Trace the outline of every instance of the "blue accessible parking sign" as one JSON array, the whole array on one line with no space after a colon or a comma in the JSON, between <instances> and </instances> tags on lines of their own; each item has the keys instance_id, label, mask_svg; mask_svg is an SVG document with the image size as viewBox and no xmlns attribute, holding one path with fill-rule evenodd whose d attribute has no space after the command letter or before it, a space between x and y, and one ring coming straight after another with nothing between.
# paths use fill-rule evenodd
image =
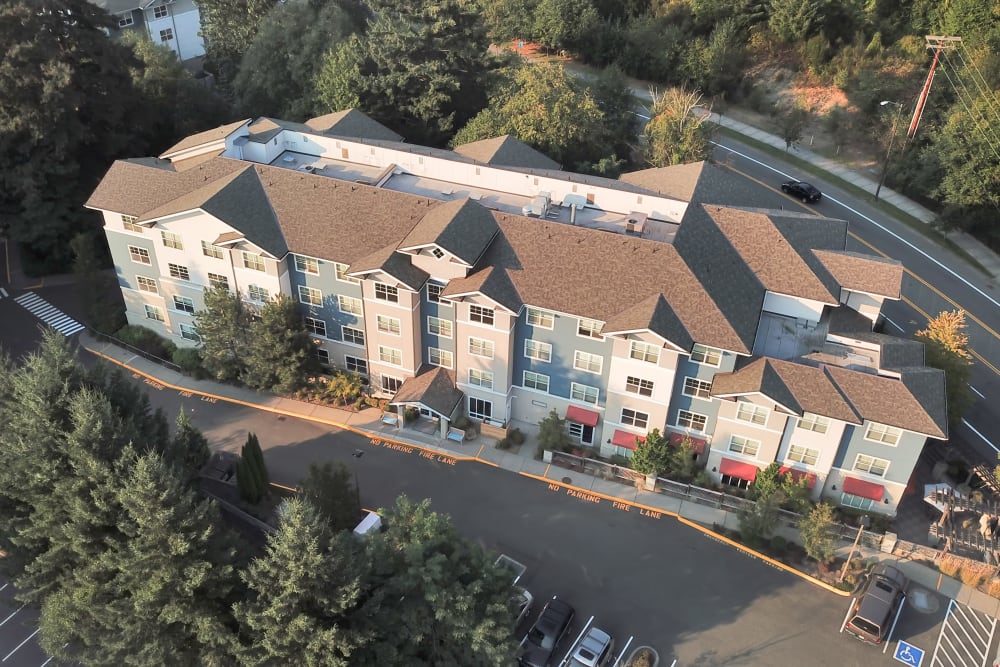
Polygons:
<instances>
[{"instance_id":1,"label":"blue accessible parking sign","mask_svg":"<svg viewBox=\"0 0 1000 667\"><path fill-rule=\"evenodd\" d=\"M895 660L912 667L920 667L924 654L924 650L920 649L902 640L898 641L896 650L893 656Z\"/></svg>"}]
</instances>

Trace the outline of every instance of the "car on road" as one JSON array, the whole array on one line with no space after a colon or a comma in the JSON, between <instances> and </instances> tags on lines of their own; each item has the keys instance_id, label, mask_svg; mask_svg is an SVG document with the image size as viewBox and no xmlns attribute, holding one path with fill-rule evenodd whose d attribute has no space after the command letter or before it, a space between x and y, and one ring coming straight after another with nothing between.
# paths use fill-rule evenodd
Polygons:
<instances>
[{"instance_id":1,"label":"car on road","mask_svg":"<svg viewBox=\"0 0 1000 667\"><path fill-rule=\"evenodd\" d=\"M805 203L817 203L822 199L822 195L821 191L811 184L807 182L792 180L781 184L782 191L800 200Z\"/></svg>"},{"instance_id":2,"label":"car on road","mask_svg":"<svg viewBox=\"0 0 1000 667\"><path fill-rule=\"evenodd\" d=\"M575 615L575 611L573 607L563 600L553 597L546 604L538 618L522 641L521 646L522 651L518 660L519 667L549 667L554 653L558 645L566 634Z\"/></svg>"},{"instance_id":3,"label":"car on road","mask_svg":"<svg viewBox=\"0 0 1000 667\"><path fill-rule=\"evenodd\" d=\"M899 569L887 564L880 564L869 574L860 586L850 608L844 628L848 632L863 641L875 644L880 644L888 639L906 595L908 579Z\"/></svg>"},{"instance_id":4,"label":"car on road","mask_svg":"<svg viewBox=\"0 0 1000 667\"><path fill-rule=\"evenodd\" d=\"M572 651L566 667L603 667L611 663L614 642L611 635L593 625L577 644Z\"/></svg>"}]
</instances>

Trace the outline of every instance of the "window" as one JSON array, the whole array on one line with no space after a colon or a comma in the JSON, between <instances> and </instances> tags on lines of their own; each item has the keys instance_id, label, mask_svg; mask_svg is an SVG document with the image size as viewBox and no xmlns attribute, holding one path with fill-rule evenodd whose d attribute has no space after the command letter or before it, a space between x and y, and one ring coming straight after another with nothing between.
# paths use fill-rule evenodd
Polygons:
<instances>
[{"instance_id":1,"label":"window","mask_svg":"<svg viewBox=\"0 0 1000 667\"><path fill-rule=\"evenodd\" d=\"M872 509L874 506L874 501L871 499L844 493L841 494L841 505L865 511Z\"/></svg>"},{"instance_id":2,"label":"window","mask_svg":"<svg viewBox=\"0 0 1000 667\"><path fill-rule=\"evenodd\" d=\"M890 461L863 454L858 454L853 468L854 470L867 473L876 476L883 477L888 468Z\"/></svg>"},{"instance_id":3,"label":"window","mask_svg":"<svg viewBox=\"0 0 1000 667\"><path fill-rule=\"evenodd\" d=\"M828 418L811 413L805 412L802 417L798 419L797 428L822 434L826 433L830 422Z\"/></svg>"},{"instance_id":4,"label":"window","mask_svg":"<svg viewBox=\"0 0 1000 667\"><path fill-rule=\"evenodd\" d=\"M164 5L160 5L153 8L153 14L155 19L160 19L164 18L168 16L168 8Z\"/></svg>"},{"instance_id":5,"label":"window","mask_svg":"<svg viewBox=\"0 0 1000 667\"><path fill-rule=\"evenodd\" d=\"M788 454L787 459L791 461L802 463L812 466L817 464L819 454L819 450L812 449L796 445L791 445Z\"/></svg>"},{"instance_id":6,"label":"window","mask_svg":"<svg viewBox=\"0 0 1000 667\"><path fill-rule=\"evenodd\" d=\"M896 445L898 442L902 433L901 429L896 428L889 426L876 423L870 423L864 439L891 445Z\"/></svg>"},{"instance_id":7,"label":"window","mask_svg":"<svg viewBox=\"0 0 1000 667\"><path fill-rule=\"evenodd\" d=\"M356 298L338 295L338 307L341 312L348 314L361 315L362 313L362 304L361 300Z\"/></svg>"},{"instance_id":8,"label":"window","mask_svg":"<svg viewBox=\"0 0 1000 667\"><path fill-rule=\"evenodd\" d=\"M450 351L439 349L440 348L428 347L428 355L429 363L433 365L448 368L453 368L453 353Z\"/></svg>"},{"instance_id":9,"label":"window","mask_svg":"<svg viewBox=\"0 0 1000 667\"><path fill-rule=\"evenodd\" d=\"M368 372L367 361L364 359L351 356L345 354L345 367L350 372L355 372L366 376Z\"/></svg>"},{"instance_id":10,"label":"window","mask_svg":"<svg viewBox=\"0 0 1000 667\"><path fill-rule=\"evenodd\" d=\"M201 244L203 255L218 259L223 259L224 255L222 249L206 241L201 241Z\"/></svg>"},{"instance_id":11,"label":"window","mask_svg":"<svg viewBox=\"0 0 1000 667\"><path fill-rule=\"evenodd\" d=\"M524 387L547 393L549 389L549 376L529 371L525 371L523 377L523 385Z\"/></svg>"},{"instance_id":12,"label":"window","mask_svg":"<svg viewBox=\"0 0 1000 667\"><path fill-rule=\"evenodd\" d=\"M136 224L137 217L122 214L121 219L125 230L138 233L143 233L143 227Z\"/></svg>"},{"instance_id":13,"label":"window","mask_svg":"<svg viewBox=\"0 0 1000 667\"><path fill-rule=\"evenodd\" d=\"M168 42L173 40L173 32L172 28L165 28L167 29L160 30L159 34L161 42Z\"/></svg>"},{"instance_id":14,"label":"window","mask_svg":"<svg viewBox=\"0 0 1000 667\"><path fill-rule=\"evenodd\" d=\"M181 323L179 326L181 337L194 342L200 342L201 340L200 336L197 331L196 326Z\"/></svg>"},{"instance_id":15,"label":"window","mask_svg":"<svg viewBox=\"0 0 1000 667\"><path fill-rule=\"evenodd\" d=\"M327 334L326 323L324 320L309 317L305 317L304 320L305 329L311 333L325 338Z\"/></svg>"},{"instance_id":16,"label":"window","mask_svg":"<svg viewBox=\"0 0 1000 667\"><path fill-rule=\"evenodd\" d=\"M570 395L571 399L594 404L598 404L599 394L599 388L585 385L574 382L571 385L571 390Z\"/></svg>"},{"instance_id":17,"label":"window","mask_svg":"<svg viewBox=\"0 0 1000 667\"><path fill-rule=\"evenodd\" d=\"M346 275L349 268L348 265L340 263L335 263L336 279L345 282L356 284L360 284L360 279Z\"/></svg>"},{"instance_id":18,"label":"window","mask_svg":"<svg viewBox=\"0 0 1000 667\"><path fill-rule=\"evenodd\" d=\"M180 236L177 234L165 231L161 231L161 238L164 246L179 250L183 250L183 244Z\"/></svg>"},{"instance_id":19,"label":"window","mask_svg":"<svg viewBox=\"0 0 1000 667\"><path fill-rule=\"evenodd\" d=\"M621 415L621 423L643 429L647 428L648 422L648 414L623 407Z\"/></svg>"},{"instance_id":20,"label":"window","mask_svg":"<svg viewBox=\"0 0 1000 667\"><path fill-rule=\"evenodd\" d=\"M427 297L429 302L436 303L440 303L443 305L451 305L444 301L441 300L441 294L444 288L443 286L431 283L428 283L427 288Z\"/></svg>"},{"instance_id":21,"label":"window","mask_svg":"<svg viewBox=\"0 0 1000 667\"><path fill-rule=\"evenodd\" d=\"M707 422L707 417L704 415L684 410L679 410L677 422L677 426L699 432L704 432Z\"/></svg>"},{"instance_id":22,"label":"window","mask_svg":"<svg viewBox=\"0 0 1000 667\"><path fill-rule=\"evenodd\" d=\"M492 402L486 400L470 397L469 400L469 416L478 419L485 421L490 421L492 417Z\"/></svg>"},{"instance_id":23,"label":"window","mask_svg":"<svg viewBox=\"0 0 1000 667\"><path fill-rule=\"evenodd\" d=\"M489 326L494 326L494 313L493 309L488 308L472 304L469 311L470 321L480 323Z\"/></svg>"},{"instance_id":24,"label":"window","mask_svg":"<svg viewBox=\"0 0 1000 667\"><path fill-rule=\"evenodd\" d=\"M118 23L119 28L125 28L134 25L134 19L131 13L125 16L119 17Z\"/></svg>"},{"instance_id":25,"label":"window","mask_svg":"<svg viewBox=\"0 0 1000 667\"><path fill-rule=\"evenodd\" d=\"M398 302L398 291L396 287L383 283L375 283L374 289L375 297L376 299L389 302L396 303Z\"/></svg>"},{"instance_id":26,"label":"window","mask_svg":"<svg viewBox=\"0 0 1000 667\"><path fill-rule=\"evenodd\" d=\"M699 344L695 344L690 355L691 360L697 363L717 367L721 364L722 352L720 349L714 348Z\"/></svg>"},{"instance_id":27,"label":"window","mask_svg":"<svg viewBox=\"0 0 1000 667\"><path fill-rule=\"evenodd\" d=\"M651 381L632 376L628 376L626 380L626 392L633 393L643 396L651 396L654 388L654 383Z\"/></svg>"},{"instance_id":28,"label":"window","mask_svg":"<svg viewBox=\"0 0 1000 667\"><path fill-rule=\"evenodd\" d=\"M551 344L529 339L526 338L524 348L524 357L545 362L551 362L552 347Z\"/></svg>"},{"instance_id":29,"label":"window","mask_svg":"<svg viewBox=\"0 0 1000 667\"><path fill-rule=\"evenodd\" d=\"M313 354L315 359L323 366L329 367L330 363L330 359L329 352L325 349L317 347L313 349Z\"/></svg>"},{"instance_id":30,"label":"window","mask_svg":"<svg viewBox=\"0 0 1000 667\"><path fill-rule=\"evenodd\" d=\"M295 267L298 272L308 274L315 275L319 275L319 269L318 260L300 255L295 255Z\"/></svg>"},{"instance_id":31,"label":"window","mask_svg":"<svg viewBox=\"0 0 1000 667\"><path fill-rule=\"evenodd\" d=\"M265 263L263 257L259 255L243 251L242 253L243 263L244 267L249 269L263 272L265 269Z\"/></svg>"},{"instance_id":32,"label":"window","mask_svg":"<svg viewBox=\"0 0 1000 667\"><path fill-rule=\"evenodd\" d=\"M653 364L657 364L659 358L660 348L655 345L638 341L632 341L630 348L630 358Z\"/></svg>"},{"instance_id":33,"label":"window","mask_svg":"<svg viewBox=\"0 0 1000 667\"><path fill-rule=\"evenodd\" d=\"M529 307L526 311L526 322L530 325L547 329L553 329L554 325L554 316L552 313L538 309Z\"/></svg>"},{"instance_id":34,"label":"window","mask_svg":"<svg viewBox=\"0 0 1000 667\"><path fill-rule=\"evenodd\" d=\"M441 259L445 255L444 251L437 247L436 247L431 250L431 254L437 259Z\"/></svg>"},{"instance_id":35,"label":"window","mask_svg":"<svg viewBox=\"0 0 1000 667\"><path fill-rule=\"evenodd\" d=\"M400 366L402 365L402 355L401 350L384 346L379 346L379 359L384 363Z\"/></svg>"},{"instance_id":36,"label":"window","mask_svg":"<svg viewBox=\"0 0 1000 667\"><path fill-rule=\"evenodd\" d=\"M383 391L391 393L395 393L399 391L403 382L402 379L390 376L382 375L381 379L381 383Z\"/></svg>"},{"instance_id":37,"label":"window","mask_svg":"<svg viewBox=\"0 0 1000 667\"><path fill-rule=\"evenodd\" d=\"M254 285L249 285L247 290L248 294L248 298L250 301L263 303L264 302L269 301L269 293L267 289Z\"/></svg>"},{"instance_id":38,"label":"window","mask_svg":"<svg viewBox=\"0 0 1000 667\"><path fill-rule=\"evenodd\" d=\"M756 440L737 435L731 435L730 439L729 450L733 452L749 456L756 456L759 450L760 442Z\"/></svg>"},{"instance_id":39,"label":"window","mask_svg":"<svg viewBox=\"0 0 1000 667\"><path fill-rule=\"evenodd\" d=\"M600 339L604 339L600 332L602 325L601 321L583 318L578 319L578 328L577 335L579 336Z\"/></svg>"},{"instance_id":40,"label":"window","mask_svg":"<svg viewBox=\"0 0 1000 667\"><path fill-rule=\"evenodd\" d=\"M153 279L142 276L137 276L136 281L139 290L154 294L158 294L158 289L156 281Z\"/></svg>"},{"instance_id":41,"label":"window","mask_svg":"<svg viewBox=\"0 0 1000 667\"><path fill-rule=\"evenodd\" d=\"M208 273L208 279L211 287L223 287L229 289L228 277L220 274Z\"/></svg>"},{"instance_id":42,"label":"window","mask_svg":"<svg viewBox=\"0 0 1000 667\"><path fill-rule=\"evenodd\" d=\"M320 290L306 286L300 285L298 287L298 296L301 303L314 306L322 306L323 300L323 296Z\"/></svg>"},{"instance_id":43,"label":"window","mask_svg":"<svg viewBox=\"0 0 1000 667\"><path fill-rule=\"evenodd\" d=\"M453 334L452 321L430 316L428 316L427 323L428 333L437 335L443 338L452 338Z\"/></svg>"},{"instance_id":44,"label":"window","mask_svg":"<svg viewBox=\"0 0 1000 667\"><path fill-rule=\"evenodd\" d=\"M162 310L158 307L152 305L146 304L144 306L146 318L160 322L164 322L165 320Z\"/></svg>"},{"instance_id":45,"label":"window","mask_svg":"<svg viewBox=\"0 0 1000 667\"><path fill-rule=\"evenodd\" d=\"M128 246L130 257L133 262L147 265L151 264L149 252L146 249L134 246Z\"/></svg>"},{"instance_id":46,"label":"window","mask_svg":"<svg viewBox=\"0 0 1000 667\"><path fill-rule=\"evenodd\" d=\"M169 275L174 278L189 281L190 277L189 271L187 267L171 263L169 263L168 266Z\"/></svg>"},{"instance_id":47,"label":"window","mask_svg":"<svg viewBox=\"0 0 1000 667\"><path fill-rule=\"evenodd\" d=\"M588 372L597 374L601 373L603 365L603 359L601 356L577 350L574 355L574 368Z\"/></svg>"},{"instance_id":48,"label":"window","mask_svg":"<svg viewBox=\"0 0 1000 667\"><path fill-rule=\"evenodd\" d=\"M389 317L382 315L377 315L377 325L378 331L392 335L400 335L401 331L401 319Z\"/></svg>"},{"instance_id":49,"label":"window","mask_svg":"<svg viewBox=\"0 0 1000 667\"><path fill-rule=\"evenodd\" d=\"M492 390L493 386L494 376L493 372L476 369L469 369L469 384Z\"/></svg>"},{"instance_id":50,"label":"window","mask_svg":"<svg viewBox=\"0 0 1000 667\"><path fill-rule=\"evenodd\" d=\"M361 329L353 328L355 327L342 326L342 338L344 342L361 346L365 345L365 338L364 333Z\"/></svg>"},{"instance_id":51,"label":"window","mask_svg":"<svg viewBox=\"0 0 1000 667\"><path fill-rule=\"evenodd\" d=\"M469 337L469 353L473 355L492 359L494 356L494 342L474 337Z\"/></svg>"},{"instance_id":52,"label":"window","mask_svg":"<svg viewBox=\"0 0 1000 667\"><path fill-rule=\"evenodd\" d=\"M765 425L770 411L769 409L746 401L740 401L738 407L736 418L737 420L752 423L756 425Z\"/></svg>"},{"instance_id":53,"label":"window","mask_svg":"<svg viewBox=\"0 0 1000 667\"><path fill-rule=\"evenodd\" d=\"M683 390L683 394L687 396L705 399L710 399L711 382L701 380L696 378L686 377L684 383Z\"/></svg>"},{"instance_id":54,"label":"window","mask_svg":"<svg viewBox=\"0 0 1000 667\"><path fill-rule=\"evenodd\" d=\"M191 314L195 312L194 302L191 298L177 295L173 295L174 309Z\"/></svg>"}]
</instances>

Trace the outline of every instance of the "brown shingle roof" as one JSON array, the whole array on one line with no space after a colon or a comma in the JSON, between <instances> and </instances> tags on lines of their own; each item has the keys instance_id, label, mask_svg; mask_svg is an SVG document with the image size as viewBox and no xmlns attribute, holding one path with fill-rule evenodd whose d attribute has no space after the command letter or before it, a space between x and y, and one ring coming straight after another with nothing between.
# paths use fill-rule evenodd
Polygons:
<instances>
[{"instance_id":1,"label":"brown shingle roof","mask_svg":"<svg viewBox=\"0 0 1000 667\"><path fill-rule=\"evenodd\" d=\"M425 365L421 368L416 376L405 380L396 394L392 399L392 404L419 403L449 418L464 397L464 393L455 386L455 372L439 367L429 367Z\"/></svg>"},{"instance_id":2,"label":"brown shingle roof","mask_svg":"<svg viewBox=\"0 0 1000 667\"><path fill-rule=\"evenodd\" d=\"M418 291L429 277L427 273L413 265L409 257L395 250L395 244L380 249L351 263L348 270L349 274L359 274L364 272L381 271L391 276L414 291Z\"/></svg>"},{"instance_id":3,"label":"brown shingle roof","mask_svg":"<svg viewBox=\"0 0 1000 667\"><path fill-rule=\"evenodd\" d=\"M757 185L744 176L705 161L699 162L648 169L621 174L620 182L631 184L673 199L689 202L692 206L696 204L722 204L734 201L751 200L756 194Z\"/></svg>"},{"instance_id":4,"label":"brown shingle roof","mask_svg":"<svg viewBox=\"0 0 1000 667\"><path fill-rule=\"evenodd\" d=\"M655 294L612 317L604 326L602 332L606 335L647 329L686 351L690 350L695 342L667 301L663 294Z\"/></svg>"},{"instance_id":5,"label":"brown shingle roof","mask_svg":"<svg viewBox=\"0 0 1000 667\"><path fill-rule=\"evenodd\" d=\"M402 141L403 137L356 109L349 109L319 116L306 121L305 125L313 131L329 135L391 141Z\"/></svg>"},{"instance_id":6,"label":"brown shingle roof","mask_svg":"<svg viewBox=\"0 0 1000 667\"><path fill-rule=\"evenodd\" d=\"M813 252L823 265L842 287L850 290L885 296L892 299L900 299L903 268L901 263L892 259L846 251L814 249Z\"/></svg>"},{"instance_id":7,"label":"brown shingle roof","mask_svg":"<svg viewBox=\"0 0 1000 667\"><path fill-rule=\"evenodd\" d=\"M169 148L160 155L161 158L167 158L177 153L205 144L214 143L223 140L233 132L249 122L250 119L244 119L208 130L188 136Z\"/></svg>"},{"instance_id":8,"label":"brown shingle roof","mask_svg":"<svg viewBox=\"0 0 1000 667\"><path fill-rule=\"evenodd\" d=\"M454 147L454 152L479 162L492 165L544 169L560 169L560 164L511 135L501 136L468 143Z\"/></svg>"},{"instance_id":9,"label":"brown shingle roof","mask_svg":"<svg viewBox=\"0 0 1000 667\"><path fill-rule=\"evenodd\" d=\"M940 406L945 405L944 392L944 373L935 369L919 369L907 372L909 379L905 381L835 367L829 366L824 368L863 419L916 432L931 437L942 439L947 438L947 421ZM916 388L921 398L911 392L910 386Z\"/></svg>"},{"instance_id":10,"label":"brown shingle roof","mask_svg":"<svg viewBox=\"0 0 1000 667\"><path fill-rule=\"evenodd\" d=\"M459 295L473 293L480 293L514 313L519 313L523 303L507 272L503 267L486 266L464 278L452 279L442 292L442 297L453 297Z\"/></svg>"},{"instance_id":11,"label":"brown shingle roof","mask_svg":"<svg viewBox=\"0 0 1000 667\"><path fill-rule=\"evenodd\" d=\"M427 212L398 245L400 251L435 243L470 266L474 265L483 253L498 230L495 220L488 210L479 204L468 199L461 199L440 204Z\"/></svg>"}]
</instances>

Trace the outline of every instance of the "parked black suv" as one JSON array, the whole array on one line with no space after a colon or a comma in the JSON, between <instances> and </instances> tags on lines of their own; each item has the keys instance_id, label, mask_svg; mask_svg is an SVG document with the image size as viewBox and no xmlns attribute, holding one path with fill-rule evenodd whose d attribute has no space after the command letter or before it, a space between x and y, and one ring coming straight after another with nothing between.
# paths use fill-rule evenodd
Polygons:
<instances>
[{"instance_id":1,"label":"parked black suv","mask_svg":"<svg viewBox=\"0 0 1000 667\"><path fill-rule=\"evenodd\" d=\"M798 181L793 181L782 182L781 187L782 191L801 200L803 203L818 203L822 198L822 193L814 186L806 182Z\"/></svg>"},{"instance_id":2,"label":"parked black suv","mask_svg":"<svg viewBox=\"0 0 1000 667\"><path fill-rule=\"evenodd\" d=\"M567 632L575 614L574 607L554 596L545 606L540 615L521 643L522 652L517 663L522 667L548 667L557 646Z\"/></svg>"},{"instance_id":3,"label":"parked black suv","mask_svg":"<svg viewBox=\"0 0 1000 667\"><path fill-rule=\"evenodd\" d=\"M862 641L879 644L889 639L889 634L895 622L898 611L906 596L905 591L909 581L901 571L891 565L883 564L875 568L861 585L846 619L844 629Z\"/></svg>"}]
</instances>

